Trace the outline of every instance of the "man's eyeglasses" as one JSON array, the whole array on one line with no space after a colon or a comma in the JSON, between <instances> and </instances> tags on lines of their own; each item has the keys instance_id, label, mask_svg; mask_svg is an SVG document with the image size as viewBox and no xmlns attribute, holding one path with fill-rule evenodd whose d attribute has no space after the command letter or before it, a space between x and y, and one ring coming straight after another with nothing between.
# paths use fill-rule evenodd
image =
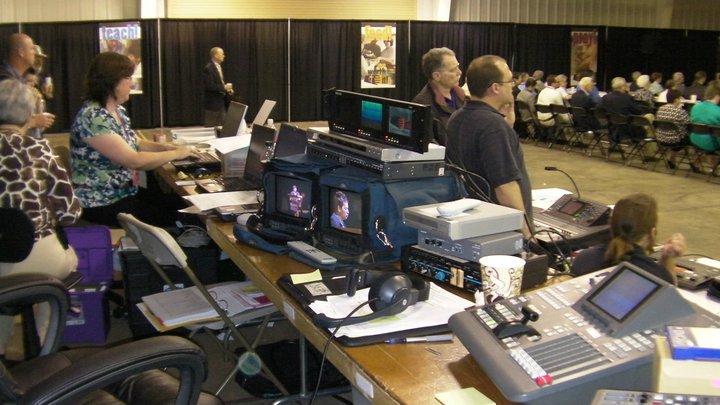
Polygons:
<instances>
[{"instance_id":1,"label":"man's eyeglasses","mask_svg":"<svg viewBox=\"0 0 720 405\"><path fill-rule=\"evenodd\" d=\"M500 84L505 84L514 83L514 80L513 79L506 81L504 81L494 82Z\"/></svg>"}]
</instances>

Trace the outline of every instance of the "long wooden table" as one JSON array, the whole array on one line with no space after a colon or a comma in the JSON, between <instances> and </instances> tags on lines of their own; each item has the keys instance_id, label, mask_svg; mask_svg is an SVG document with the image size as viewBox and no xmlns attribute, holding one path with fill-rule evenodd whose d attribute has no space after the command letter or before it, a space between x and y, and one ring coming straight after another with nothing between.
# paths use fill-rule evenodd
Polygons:
<instances>
[{"instance_id":1,"label":"long wooden table","mask_svg":"<svg viewBox=\"0 0 720 405\"><path fill-rule=\"evenodd\" d=\"M449 343L376 344L358 347L345 347L336 342L331 342L327 355L328 360L373 404L438 404L434 397L438 393L472 386L499 404L511 404L499 391L457 338ZM233 224L210 217L207 221L208 234L213 240L245 274L251 280L256 284L309 342L322 352L329 336L327 330L318 328L295 300L278 286L277 282L285 273L311 273L314 269L286 256L278 256L238 242L233 235ZM177 170L169 163L155 170L161 181L177 194L186 195L197 193L195 186L177 186Z\"/></svg>"},{"instance_id":2,"label":"long wooden table","mask_svg":"<svg viewBox=\"0 0 720 405\"><path fill-rule=\"evenodd\" d=\"M364 395L374 404L437 404L434 394L461 388L474 387L499 404L511 404L502 395L459 341L456 339L450 343L375 344L361 347L345 347L335 342L330 343L327 356L329 361ZM232 233L232 223L225 223L210 218L207 223L209 235L230 258L268 297L287 317L303 336L321 351L329 337L328 332L315 326L309 316L303 311L298 303L277 285L277 280L283 275L290 272L301 273L309 272L313 269L286 256L274 255L237 242Z\"/></svg>"}]
</instances>

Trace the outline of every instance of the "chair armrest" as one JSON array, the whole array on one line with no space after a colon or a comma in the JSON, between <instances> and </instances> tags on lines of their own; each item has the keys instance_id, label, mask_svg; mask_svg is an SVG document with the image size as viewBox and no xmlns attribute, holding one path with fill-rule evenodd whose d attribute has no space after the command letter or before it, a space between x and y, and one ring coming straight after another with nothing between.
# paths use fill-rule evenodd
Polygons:
<instances>
[{"instance_id":1,"label":"chair armrest","mask_svg":"<svg viewBox=\"0 0 720 405\"><path fill-rule=\"evenodd\" d=\"M207 360L204 351L190 340L176 336L165 335L143 339L99 351L76 362L45 380L27 392L23 398L23 402L48 404L75 403L91 392L105 388L114 383L122 382L126 378L148 370L167 368L174 368L178 370L180 383L176 404L193 404L197 402L202 382L206 378Z\"/></svg>"},{"instance_id":2,"label":"chair armrest","mask_svg":"<svg viewBox=\"0 0 720 405\"><path fill-rule=\"evenodd\" d=\"M47 302L51 308L50 322L45 340L39 354L44 355L57 351L64 331L69 299L66 287L61 281L51 276L40 273L27 273L5 276L0 279L0 313L13 315L18 313L22 308L39 303Z\"/></svg>"}]
</instances>

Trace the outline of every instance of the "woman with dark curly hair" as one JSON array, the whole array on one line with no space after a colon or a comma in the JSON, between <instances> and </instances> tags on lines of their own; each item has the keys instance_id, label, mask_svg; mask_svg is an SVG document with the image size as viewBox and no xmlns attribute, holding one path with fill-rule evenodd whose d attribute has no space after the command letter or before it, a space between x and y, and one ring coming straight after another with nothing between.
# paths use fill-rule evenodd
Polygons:
<instances>
[{"instance_id":1,"label":"woman with dark curly hair","mask_svg":"<svg viewBox=\"0 0 720 405\"><path fill-rule=\"evenodd\" d=\"M132 84L131 78L135 68L134 63L126 56L111 52L105 52L96 56L92 62L86 77L85 101L75 118L70 134L72 178L75 191L83 206L83 219L96 223L118 226L116 215L121 212L131 213L144 222L160 226L172 226L175 221L177 205L169 201L170 197L156 191L140 188L140 172L157 168L170 161L187 158L195 153L193 148L177 146L169 143L157 143L138 137L131 127L130 120L122 104L128 101Z\"/></svg>"}]
</instances>

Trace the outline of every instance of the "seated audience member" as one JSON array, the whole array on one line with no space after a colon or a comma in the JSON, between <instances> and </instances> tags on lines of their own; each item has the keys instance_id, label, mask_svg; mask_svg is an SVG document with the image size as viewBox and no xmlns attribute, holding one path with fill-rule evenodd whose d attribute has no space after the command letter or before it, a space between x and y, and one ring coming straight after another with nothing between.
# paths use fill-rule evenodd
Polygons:
<instances>
[{"instance_id":1,"label":"seated audience member","mask_svg":"<svg viewBox=\"0 0 720 405\"><path fill-rule=\"evenodd\" d=\"M24 129L34 111L36 99L29 86L15 80L0 81L0 151L0 203L3 208L16 208L25 212L35 227L34 244L28 257L18 263L0 263L0 276L32 272L41 272L60 279L64 278L77 267L78 260L72 248L64 246L56 232L56 225L70 225L80 217L81 209L80 201L75 197L68 175L46 140L33 138L24 134ZM50 309L48 303L36 306L36 325L42 340L45 336L49 322ZM13 317L0 315L0 356L4 355L6 344L13 330Z\"/></svg>"},{"instance_id":2,"label":"seated audience member","mask_svg":"<svg viewBox=\"0 0 720 405\"><path fill-rule=\"evenodd\" d=\"M691 86L686 88L683 96L688 99L692 99L694 95L697 100L702 100L706 89L705 85L707 78L706 72L702 71L699 71L695 73L693 82Z\"/></svg>"},{"instance_id":3,"label":"seated audience member","mask_svg":"<svg viewBox=\"0 0 720 405\"><path fill-rule=\"evenodd\" d=\"M630 92L635 92L638 88L638 86L636 82L638 78L642 75L642 72L638 71L634 71L631 73L631 77L629 89Z\"/></svg>"},{"instance_id":4,"label":"seated audience member","mask_svg":"<svg viewBox=\"0 0 720 405\"><path fill-rule=\"evenodd\" d=\"M527 78L525 84L525 88L516 96L516 100L524 102L528 105L529 111L520 110L521 116L520 114L521 121L526 122L533 118L527 114L536 114L535 107L536 100L537 96L535 89L536 81L532 78Z\"/></svg>"},{"instance_id":5,"label":"seated audience member","mask_svg":"<svg viewBox=\"0 0 720 405\"><path fill-rule=\"evenodd\" d=\"M655 100L659 103L666 103L667 101L667 94L669 90L674 89L678 90L677 89L676 82L672 79L668 79L666 82L664 90L662 90L657 96L657 100Z\"/></svg>"},{"instance_id":6,"label":"seated audience member","mask_svg":"<svg viewBox=\"0 0 720 405\"><path fill-rule=\"evenodd\" d=\"M570 106L582 108L588 112L587 117L580 117L574 116L573 119L578 129L582 131L586 131L594 129L598 127L592 110L594 110L595 106L590 93L594 85L591 77L583 77L579 82L576 90L570 100Z\"/></svg>"},{"instance_id":7,"label":"seated audience member","mask_svg":"<svg viewBox=\"0 0 720 405\"><path fill-rule=\"evenodd\" d=\"M566 75L562 74L556 76L556 80L558 81L558 86L557 90L561 95L563 99L563 101L568 101L571 97L571 93L568 89L568 79Z\"/></svg>"},{"instance_id":8,"label":"seated audience member","mask_svg":"<svg viewBox=\"0 0 720 405\"><path fill-rule=\"evenodd\" d=\"M646 114L648 108L637 104L628 93L628 86L626 80L621 77L615 77L611 83L612 91L605 96L600 103L597 108L603 110L608 114L614 114L623 116L638 115ZM634 139L643 138L645 134L642 128L629 125L614 126L611 136L614 142L618 142L624 138Z\"/></svg>"},{"instance_id":9,"label":"seated audience member","mask_svg":"<svg viewBox=\"0 0 720 405\"><path fill-rule=\"evenodd\" d=\"M654 97L653 93L649 90L650 84L650 79L648 75L642 75L637 78L635 83L637 88L633 94L633 98L637 101L644 103L651 108L654 106Z\"/></svg>"},{"instance_id":10,"label":"seated audience member","mask_svg":"<svg viewBox=\"0 0 720 405\"><path fill-rule=\"evenodd\" d=\"M112 52L105 52L96 56L92 62L86 77L86 91L84 103L76 116L70 132L72 180L75 191L83 206L83 219L91 222L113 226L118 226L116 215L121 212L131 213L141 221L159 226L174 226L177 214L176 210L183 205L174 203L170 200L178 196L165 195L156 190L140 188L140 171L155 169L170 161L195 156L194 148L176 146L170 143L156 143L138 137L131 127L129 118L122 104L128 101L132 84L133 62L126 56Z\"/></svg>"},{"instance_id":11,"label":"seated audience member","mask_svg":"<svg viewBox=\"0 0 720 405\"><path fill-rule=\"evenodd\" d=\"M596 84L595 76L595 72L591 70L584 70L577 73L577 78L578 82L584 77L590 77L592 81L593 85L590 94L592 100L596 105L600 102L602 98L600 94L599 90Z\"/></svg>"},{"instance_id":12,"label":"seated audience member","mask_svg":"<svg viewBox=\"0 0 720 405\"><path fill-rule=\"evenodd\" d=\"M681 94L684 94L686 89L685 82L685 77L683 72L675 72L672 77L674 84L675 88L681 92Z\"/></svg>"},{"instance_id":13,"label":"seated audience member","mask_svg":"<svg viewBox=\"0 0 720 405\"><path fill-rule=\"evenodd\" d=\"M548 75L546 85L539 93L537 97L537 105L564 105L564 101L562 95L558 90L560 83L556 75ZM553 126L555 123L551 113L544 113L538 112L537 115L541 125L548 126ZM565 122L569 122L569 117L564 114L557 117L560 120L564 120Z\"/></svg>"},{"instance_id":14,"label":"seated audience member","mask_svg":"<svg viewBox=\"0 0 720 405\"><path fill-rule=\"evenodd\" d=\"M657 96L658 94L664 90L664 88L662 84L663 77L662 73L658 72L653 72L650 77L651 83L649 89L653 94Z\"/></svg>"},{"instance_id":15,"label":"seated audience member","mask_svg":"<svg viewBox=\"0 0 720 405\"><path fill-rule=\"evenodd\" d=\"M709 83L703 97L703 101L695 105L690 112L690 121L692 122L715 126L720 126L720 93L720 82L716 80ZM704 151L710 152L714 152L720 149L720 141L711 134L702 134L690 133L690 140L693 145Z\"/></svg>"},{"instance_id":16,"label":"seated audience member","mask_svg":"<svg viewBox=\"0 0 720 405\"><path fill-rule=\"evenodd\" d=\"M687 143L687 125L689 121L689 117L687 112L682 106L683 98L678 90L670 90L667 94L667 99L668 103L661 106L656 113L656 120L660 120L673 122L679 125L678 131L671 131L658 128L656 131L656 139L669 147L670 151L668 155L668 166L672 169L676 168L675 154L683 148Z\"/></svg>"},{"instance_id":17,"label":"seated audience member","mask_svg":"<svg viewBox=\"0 0 720 405\"><path fill-rule=\"evenodd\" d=\"M684 255L687 247L684 236L678 232L674 234L662 245L660 261L656 262L647 255L652 253L656 242L657 234L658 212L657 202L652 196L642 193L637 193L622 198L615 204L610 220L612 239L607 245L599 245L583 250L575 257L570 271L573 275L578 276L616 265L623 261L629 262L670 283L677 284L674 272L676 258Z\"/></svg>"},{"instance_id":18,"label":"seated audience member","mask_svg":"<svg viewBox=\"0 0 720 405\"><path fill-rule=\"evenodd\" d=\"M535 79L536 81L536 91L539 92L545 87L545 83L543 81L544 76L544 72L541 70L535 70L532 75L531 77Z\"/></svg>"},{"instance_id":19,"label":"seated audience member","mask_svg":"<svg viewBox=\"0 0 720 405\"><path fill-rule=\"evenodd\" d=\"M430 105L434 123L434 130L435 142L441 145L445 145L447 136L447 122L451 114L465 103L466 96L464 91L459 86L459 82L462 72L454 52L447 48L433 48L423 55L422 62L422 72L428 80L426 84L414 98L413 102L425 105Z\"/></svg>"}]
</instances>

